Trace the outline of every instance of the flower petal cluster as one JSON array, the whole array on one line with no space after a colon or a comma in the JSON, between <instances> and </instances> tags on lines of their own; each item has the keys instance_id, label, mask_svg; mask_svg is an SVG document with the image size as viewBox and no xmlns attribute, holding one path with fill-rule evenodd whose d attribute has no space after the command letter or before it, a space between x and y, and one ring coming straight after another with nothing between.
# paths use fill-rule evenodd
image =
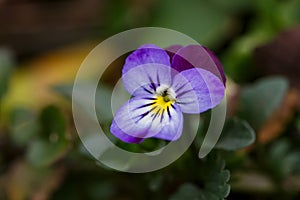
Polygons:
<instances>
[{"instance_id":1,"label":"flower petal cluster","mask_svg":"<svg viewBox=\"0 0 300 200\"><path fill-rule=\"evenodd\" d=\"M214 107L220 103L224 97L226 79L221 64L213 52L205 47L198 45L181 46L175 45L168 48L166 50L152 44L147 44L142 46L128 56L122 70L122 78L125 88L133 97L118 110L114 118L110 128L111 133L123 141L130 143L140 143L146 138L157 138L170 141L175 141L181 136L183 128L183 113L198 114Z\"/></svg>"}]
</instances>

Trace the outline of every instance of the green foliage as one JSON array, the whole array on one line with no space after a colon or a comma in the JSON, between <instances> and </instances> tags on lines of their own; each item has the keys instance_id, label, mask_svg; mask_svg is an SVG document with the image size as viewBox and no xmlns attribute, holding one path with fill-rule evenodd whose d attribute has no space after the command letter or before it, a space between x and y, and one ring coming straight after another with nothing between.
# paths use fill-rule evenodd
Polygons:
<instances>
[{"instance_id":1,"label":"green foliage","mask_svg":"<svg viewBox=\"0 0 300 200\"><path fill-rule=\"evenodd\" d=\"M16 109L12 111L10 119L11 135L11 136L13 140L17 145L24 146L28 144L32 139L34 137L39 133L40 129L40 125L37 118L34 113L30 110L23 108L16 108Z\"/></svg>"},{"instance_id":2,"label":"green foliage","mask_svg":"<svg viewBox=\"0 0 300 200\"><path fill-rule=\"evenodd\" d=\"M228 183L230 176L230 172L224 169L225 165L225 161L217 154L212 154L205 158L202 163L199 170L198 170L201 177L204 182L203 188L200 188L195 185L190 183L186 183L181 186L176 193L172 195L170 199L173 200L194 199L201 200L221 200L225 199L228 195L230 190L230 187Z\"/></svg>"},{"instance_id":3,"label":"green foliage","mask_svg":"<svg viewBox=\"0 0 300 200\"><path fill-rule=\"evenodd\" d=\"M270 170L274 175L277 178L282 179L287 176L290 175L300 175L300 149L298 148L293 147L292 143L285 139L284 140L278 141L271 145L271 148L269 149L267 163Z\"/></svg>"},{"instance_id":4,"label":"green foliage","mask_svg":"<svg viewBox=\"0 0 300 200\"><path fill-rule=\"evenodd\" d=\"M54 134L58 136L57 139L59 141L65 142L66 140L65 135L66 129L66 125L65 118L61 112L56 106L51 105L46 107L42 110L40 117L40 120L43 132L43 135L47 137L47 138Z\"/></svg>"},{"instance_id":5,"label":"green foliage","mask_svg":"<svg viewBox=\"0 0 300 200\"><path fill-rule=\"evenodd\" d=\"M263 30L259 29L242 36L241 38L236 39L230 47L224 54L221 58L226 74L235 81L240 83L241 82L245 82L250 81L256 78L259 74L259 70L255 66L252 56L254 49L260 44L266 41L270 36L268 32Z\"/></svg>"},{"instance_id":6,"label":"green foliage","mask_svg":"<svg viewBox=\"0 0 300 200\"><path fill-rule=\"evenodd\" d=\"M10 78L12 72L12 68L14 64L13 61L12 55L11 54L8 50L4 49L0 49L0 100L6 92L7 92Z\"/></svg>"},{"instance_id":7,"label":"green foliage","mask_svg":"<svg viewBox=\"0 0 300 200\"><path fill-rule=\"evenodd\" d=\"M257 47L271 40L279 32L298 23L300 18L300 11L299 13L300 4L299 0L282 1L276 0L271 0L261 1L257 0L255 1L239 1L244 2L236 5L243 4L248 8L243 8L255 13L254 19L242 25L246 26L246 32L234 40L226 51L222 58L222 62L224 66L227 75L237 82L245 82L253 80L262 74L260 74L260 69L256 68L256 64L253 58L253 53ZM223 0L219 0L221 4Z\"/></svg>"},{"instance_id":8,"label":"green foliage","mask_svg":"<svg viewBox=\"0 0 300 200\"><path fill-rule=\"evenodd\" d=\"M66 149L66 145L62 143L53 144L46 141L40 140L36 140L31 143L31 144L28 150L27 155L28 160L34 165L38 167L43 167L48 166L58 159L59 158L64 154Z\"/></svg>"},{"instance_id":9,"label":"green foliage","mask_svg":"<svg viewBox=\"0 0 300 200\"><path fill-rule=\"evenodd\" d=\"M184 183L179 189L176 194L175 194L169 199L174 200L192 199L198 200L201 199L206 199L197 186L194 185L190 183Z\"/></svg>"},{"instance_id":10,"label":"green foliage","mask_svg":"<svg viewBox=\"0 0 300 200\"><path fill-rule=\"evenodd\" d=\"M219 44L217 43L223 38L230 29L230 18L221 7L217 7L212 3L202 0L194 0L183 3L179 0L165 0L160 3L156 9L156 14L155 18L152 23L153 26L164 27L173 29L184 33L190 36L198 41L202 44L210 46Z\"/></svg>"},{"instance_id":11,"label":"green foliage","mask_svg":"<svg viewBox=\"0 0 300 200\"><path fill-rule=\"evenodd\" d=\"M239 117L248 121L252 127L256 130L263 124L280 105L284 98L288 88L288 83L286 79L279 77L271 77L260 80L253 85L246 88L241 92L240 98Z\"/></svg>"},{"instance_id":12,"label":"green foliage","mask_svg":"<svg viewBox=\"0 0 300 200\"><path fill-rule=\"evenodd\" d=\"M40 115L39 120L41 127L41 133L33 140L32 140L31 144L28 149L27 154L28 159L33 165L41 167L50 165L51 164L62 156L66 152L68 144L66 137L66 122L64 117L58 108L51 105L45 108L44 108Z\"/></svg>"},{"instance_id":13,"label":"green foliage","mask_svg":"<svg viewBox=\"0 0 300 200\"><path fill-rule=\"evenodd\" d=\"M221 135L218 142L215 147L219 149L230 150L237 150L248 146L252 144L255 140L255 133L254 131L246 121L240 119L234 118L235 119L231 119L226 122Z\"/></svg>"}]
</instances>

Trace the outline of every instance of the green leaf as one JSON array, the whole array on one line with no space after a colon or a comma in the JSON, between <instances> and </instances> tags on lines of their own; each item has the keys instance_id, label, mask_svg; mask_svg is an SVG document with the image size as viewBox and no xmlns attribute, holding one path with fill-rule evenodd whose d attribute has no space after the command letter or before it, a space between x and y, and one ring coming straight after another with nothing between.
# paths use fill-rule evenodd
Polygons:
<instances>
[{"instance_id":1,"label":"green leaf","mask_svg":"<svg viewBox=\"0 0 300 200\"><path fill-rule=\"evenodd\" d=\"M229 195L230 189L230 185L226 183L228 182L230 178L230 174L229 170L225 170L225 160L218 154L214 154L214 152L213 152L205 159L207 159L203 165L203 168L199 170L202 171L204 177L203 177L205 182L204 185L204 190L206 193L206 197L208 192L209 193L217 196L218 198L216 199L223 199ZM209 199L211 198L206 198Z\"/></svg>"},{"instance_id":2,"label":"green leaf","mask_svg":"<svg viewBox=\"0 0 300 200\"><path fill-rule=\"evenodd\" d=\"M27 152L27 158L30 162L32 164L38 167L44 167L48 166L54 162L58 159L63 155L64 155L67 147L66 143L52 143L48 141L40 140L36 140L31 143Z\"/></svg>"},{"instance_id":3,"label":"green leaf","mask_svg":"<svg viewBox=\"0 0 300 200\"><path fill-rule=\"evenodd\" d=\"M44 167L49 165L56 161L59 158L66 152L68 144L65 134L66 134L66 123L63 115L60 111L56 106L50 105L43 109L40 116L41 130L41 135L33 140L29 147L26 155L28 160L34 165L40 167Z\"/></svg>"},{"instance_id":4,"label":"green leaf","mask_svg":"<svg viewBox=\"0 0 300 200\"><path fill-rule=\"evenodd\" d=\"M252 3L256 8L257 17L249 26L247 32L240 37L234 40L230 46L221 60L223 64L226 74L230 77L237 82L248 82L253 80L259 76L262 70L256 67L255 62L253 58L253 54L258 46L262 45L266 43L271 39L276 36L283 27L281 27L280 22L283 17L279 15L276 11L280 8L275 1L271 0L272 1L252 1Z\"/></svg>"},{"instance_id":5,"label":"green leaf","mask_svg":"<svg viewBox=\"0 0 300 200\"><path fill-rule=\"evenodd\" d=\"M43 109L40 116L40 120L42 128L43 135L47 137L48 138L55 135L57 136L59 141L65 141L66 123L63 115L57 107L53 105L50 105Z\"/></svg>"},{"instance_id":6,"label":"green leaf","mask_svg":"<svg viewBox=\"0 0 300 200\"><path fill-rule=\"evenodd\" d=\"M193 184L189 183L185 183L187 184L183 184L175 194L171 196L170 200L182 200L191 199L196 200L205 199L204 195L201 192L198 187Z\"/></svg>"},{"instance_id":7,"label":"green leaf","mask_svg":"<svg viewBox=\"0 0 300 200\"><path fill-rule=\"evenodd\" d=\"M202 160L203 162L200 167L199 172L202 177L201 179L204 183L204 187L200 189L199 187L194 184L190 183L186 183L181 186L180 187L177 192L170 197L171 200L184 200L188 199L205 200L221 200L225 199L228 195L230 191L230 187L227 183L230 177L230 173L228 170L224 170L225 165L225 161L218 155L211 153L209 156Z\"/></svg>"},{"instance_id":8,"label":"green leaf","mask_svg":"<svg viewBox=\"0 0 300 200\"><path fill-rule=\"evenodd\" d=\"M12 68L14 64L13 62L13 58L10 52L4 49L0 49L0 100L7 91L8 90L9 80L12 72Z\"/></svg>"},{"instance_id":9,"label":"green leaf","mask_svg":"<svg viewBox=\"0 0 300 200\"><path fill-rule=\"evenodd\" d=\"M284 98L288 88L288 82L285 78L279 77L271 77L260 80L253 85L246 88L241 92L240 99L240 103L238 111L238 116L243 119L247 120L254 129L258 130L263 124L280 105Z\"/></svg>"},{"instance_id":10,"label":"green leaf","mask_svg":"<svg viewBox=\"0 0 300 200\"><path fill-rule=\"evenodd\" d=\"M280 9L281 7L280 13L279 13L282 20L285 26L286 27L293 26L299 23L300 19L300 14L299 10L300 6L300 1L298 0L292 0L285 2L281 2Z\"/></svg>"},{"instance_id":11,"label":"green leaf","mask_svg":"<svg viewBox=\"0 0 300 200\"><path fill-rule=\"evenodd\" d=\"M284 178L288 175L293 174L300 174L300 150L298 149L294 149L292 144L289 140L283 139L279 141L276 141L270 148L268 153L268 157L267 159L270 171L273 172L274 176L275 176L280 179Z\"/></svg>"},{"instance_id":12,"label":"green leaf","mask_svg":"<svg viewBox=\"0 0 300 200\"><path fill-rule=\"evenodd\" d=\"M261 69L254 66L257 66L253 57L253 53L255 53L255 49L259 46L266 44L280 32L285 30L289 27L293 26L299 23L300 15L299 8L300 4L300 0L278 1L274 0L258 1L239 1L235 0L231 1L225 0L212 0L220 5L223 4L225 9L229 9L233 10L238 9L238 14L243 13L243 10L248 10L244 13L251 13L255 15L253 19L251 16L251 22L243 21L240 19L236 20L239 25L247 24L245 31L240 37L233 40L228 48L226 48L225 53L222 57L221 61L222 61L226 74L235 81L240 83L252 81L256 78L261 75Z\"/></svg>"},{"instance_id":13,"label":"green leaf","mask_svg":"<svg viewBox=\"0 0 300 200\"><path fill-rule=\"evenodd\" d=\"M31 141L33 137L37 135L40 130L40 125L37 119L37 118L33 112L27 109L23 108L16 108L18 109L13 110L10 117L10 122L11 136L14 142L19 145L27 145L29 141Z\"/></svg>"},{"instance_id":14,"label":"green leaf","mask_svg":"<svg viewBox=\"0 0 300 200\"><path fill-rule=\"evenodd\" d=\"M237 150L248 146L252 144L255 140L256 135L254 131L246 121L236 118L232 119L231 119L226 122L220 138L219 139L218 143L216 144L215 148L227 150Z\"/></svg>"},{"instance_id":15,"label":"green leaf","mask_svg":"<svg viewBox=\"0 0 300 200\"><path fill-rule=\"evenodd\" d=\"M261 29L257 31L256 30L246 34L235 40L234 40L232 44L224 54L221 58L224 68L226 74L235 81L239 83L249 81L256 77L259 70L254 67L255 66L253 62L252 54L255 48L264 42L271 37L268 32Z\"/></svg>"}]
</instances>

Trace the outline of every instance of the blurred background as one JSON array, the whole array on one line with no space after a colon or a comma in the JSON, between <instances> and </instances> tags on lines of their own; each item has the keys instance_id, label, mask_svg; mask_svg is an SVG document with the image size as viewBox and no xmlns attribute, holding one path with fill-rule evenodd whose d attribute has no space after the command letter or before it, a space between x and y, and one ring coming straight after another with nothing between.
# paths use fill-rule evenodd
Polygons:
<instances>
[{"instance_id":1,"label":"blurred background","mask_svg":"<svg viewBox=\"0 0 300 200\"><path fill-rule=\"evenodd\" d=\"M7 0L0 0L0 199L18 200L27 199L151 199L193 199L208 200L229 199L236 200L300 199L300 115L299 111L300 67L300 0L191 0L187 1L173 0ZM84 148L77 135L72 118L70 97L74 78L81 63L90 51L103 40L118 33L132 28L154 26L173 29L188 35L214 51L221 60L228 79L227 84L228 121L225 126L224 133L215 149L207 158L201 160L196 156L203 137L199 136L184 156L167 168L147 174L130 174L118 172L105 168L94 160ZM125 58L122 57L111 65L103 81L109 92L114 82L110 80L118 78ZM128 145L115 140L119 146L132 151L143 152L166 144L158 141L150 141L142 145ZM203 114L203 121L198 135L205 131L210 112ZM111 122L110 119L100 124L107 128Z\"/></svg>"}]
</instances>

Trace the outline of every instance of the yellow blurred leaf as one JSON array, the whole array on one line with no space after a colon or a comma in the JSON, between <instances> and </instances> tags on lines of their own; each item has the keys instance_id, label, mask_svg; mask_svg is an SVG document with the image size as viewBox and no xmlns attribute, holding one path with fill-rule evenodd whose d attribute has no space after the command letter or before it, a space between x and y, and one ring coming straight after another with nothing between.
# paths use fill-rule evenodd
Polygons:
<instances>
[{"instance_id":1,"label":"yellow blurred leaf","mask_svg":"<svg viewBox=\"0 0 300 200\"><path fill-rule=\"evenodd\" d=\"M50 90L50 86L54 85L73 82L77 72L81 64L90 51L95 47L95 43L91 42L89 43L83 43L49 52L22 64L22 66L15 71L11 80L9 91L3 100L3 112L6 113L15 107L30 107L34 109L38 109L45 105L55 102L61 99ZM88 76L93 73L92 69L86 76Z\"/></svg>"}]
</instances>

